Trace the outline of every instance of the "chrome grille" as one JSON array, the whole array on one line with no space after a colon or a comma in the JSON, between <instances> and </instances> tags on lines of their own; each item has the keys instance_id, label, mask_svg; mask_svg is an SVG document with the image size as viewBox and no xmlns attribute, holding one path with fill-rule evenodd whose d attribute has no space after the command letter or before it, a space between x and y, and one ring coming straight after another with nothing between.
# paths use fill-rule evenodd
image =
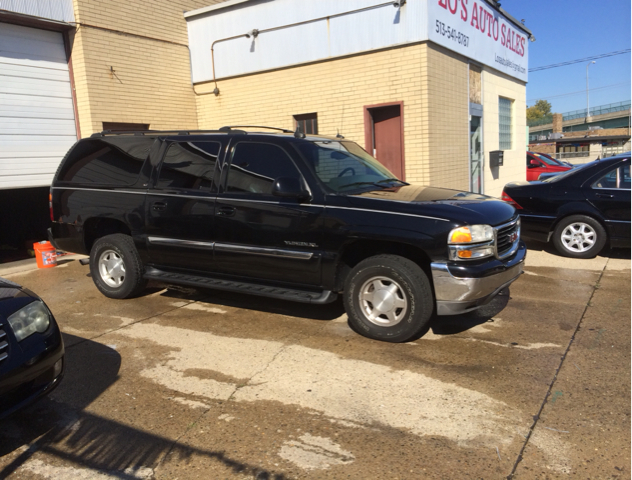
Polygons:
<instances>
[{"instance_id":1,"label":"chrome grille","mask_svg":"<svg viewBox=\"0 0 632 480\"><path fill-rule=\"evenodd\" d=\"M2 325L0 325L0 363L8 357L9 348L9 344L8 344L6 332L4 330Z\"/></svg>"},{"instance_id":2,"label":"chrome grille","mask_svg":"<svg viewBox=\"0 0 632 480\"><path fill-rule=\"evenodd\" d=\"M512 254L517 250L520 238L520 221L519 217L506 224L501 225L494 228L496 239L496 254L497 258L503 258Z\"/></svg>"}]
</instances>

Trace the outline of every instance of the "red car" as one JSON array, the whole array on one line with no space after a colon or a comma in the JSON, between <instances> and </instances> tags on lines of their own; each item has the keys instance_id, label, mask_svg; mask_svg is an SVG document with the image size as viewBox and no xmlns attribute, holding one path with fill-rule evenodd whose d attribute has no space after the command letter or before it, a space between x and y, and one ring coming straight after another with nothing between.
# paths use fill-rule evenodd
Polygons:
<instances>
[{"instance_id":1,"label":"red car","mask_svg":"<svg viewBox=\"0 0 632 480\"><path fill-rule=\"evenodd\" d=\"M552 158L552 157L534 152L527 151L526 159L527 159L526 181L537 181L540 174L545 173L563 172L571 169L572 167Z\"/></svg>"}]
</instances>

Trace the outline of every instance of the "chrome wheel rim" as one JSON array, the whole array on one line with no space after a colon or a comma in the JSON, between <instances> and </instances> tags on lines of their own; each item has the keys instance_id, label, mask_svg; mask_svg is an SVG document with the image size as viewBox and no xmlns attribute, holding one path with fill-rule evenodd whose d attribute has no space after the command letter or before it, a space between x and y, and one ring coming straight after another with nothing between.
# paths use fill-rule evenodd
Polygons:
<instances>
[{"instance_id":1,"label":"chrome wheel rim","mask_svg":"<svg viewBox=\"0 0 632 480\"><path fill-rule=\"evenodd\" d=\"M372 277L363 284L359 292L359 302L362 311L367 320L376 325L384 327L388 327L396 325L404 319L409 309L408 301L401 286L397 282L387 277L379 276L377 277Z\"/></svg>"},{"instance_id":2,"label":"chrome wheel rim","mask_svg":"<svg viewBox=\"0 0 632 480\"><path fill-rule=\"evenodd\" d=\"M597 237L596 231L588 224L581 222L576 222L565 227L561 235L561 241L565 248L570 251L576 253L582 253L591 249L595 244Z\"/></svg>"},{"instance_id":3,"label":"chrome wheel rim","mask_svg":"<svg viewBox=\"0 0 632 480\"><path fill-rule=\"evenodd\" d=\"M122 257L115 250L105 250L100 256L98 262L98 268L101 279L110 287L115 288L119 287L124 283L125 277L125 265Z\"/></svg>"}]
</instances>

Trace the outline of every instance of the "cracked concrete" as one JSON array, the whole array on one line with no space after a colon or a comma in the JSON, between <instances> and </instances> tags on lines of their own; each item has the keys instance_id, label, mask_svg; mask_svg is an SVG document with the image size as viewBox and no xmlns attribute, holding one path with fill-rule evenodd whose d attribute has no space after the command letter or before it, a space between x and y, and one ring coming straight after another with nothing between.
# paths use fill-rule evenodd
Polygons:
<instances>
[{"instance_id":1,"label":"cracked concrete","mask_svg":"<svg viewBox=\"0 0 632 480\"><path fill-rule=\"evenodd\" d=\"M65 333L68 369L63 383L50 397L4 422L0 442L0 477L9 479L140 478L279 478L438 478L630 478L630 263L628 251L587 261L571 261L537 249L529 252L525 275L511 287L510 298L501 298L476 313L438 319L427 334L410 344L394 345L368 340L350 331L340 304L312 306L196 289L154 289L138 299L119 301L102 298L78 262L65 260L64 268L36 270L24 263L0 268L0 273L33 289L46 300Z\"/></svg>"}]
</instances>

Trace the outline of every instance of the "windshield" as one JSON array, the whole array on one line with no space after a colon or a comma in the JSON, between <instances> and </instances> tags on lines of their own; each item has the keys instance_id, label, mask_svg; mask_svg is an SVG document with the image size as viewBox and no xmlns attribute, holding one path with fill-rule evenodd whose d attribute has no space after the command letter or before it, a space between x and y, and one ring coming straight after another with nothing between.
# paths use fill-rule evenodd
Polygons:
<instances>
[{"instance_id":1,"label":"windshield","mask_svg":"<svg viewBox=\"0 0 632 480\"><path fill-rule=\"evenodd\" d=\"M562 163L561 162L543 154L538 153L534 153L533 155L548 165L553 166L567 166Z\"/></svg>"},{"instance_id":2,"label":"windshield","mask_svg":"<svg viewBox=\"0 0 632 480\"><path fill-rule=\"evenodd\" d=\"M399 180L381 164L355 143L349 141L321 140L301 143L298 147L316 175L326 187L335 192L347 192L357 189L389 188L395 185L402 185L407 184Z\"/></svg>"},{"instance_id":3,"label":"windshield","mask_svg":"<svg viewBox=\"0 0 632 480\"><path fill-rule=\"evenodd\" d=\"M599 161L597 160L582 165L578 165L572 169L561 173L557 175L542 180L542 182L549 183L554 183L571 175L574 175L575 173L588 166L596 164Z\"/></svg>"}]
</instances>

